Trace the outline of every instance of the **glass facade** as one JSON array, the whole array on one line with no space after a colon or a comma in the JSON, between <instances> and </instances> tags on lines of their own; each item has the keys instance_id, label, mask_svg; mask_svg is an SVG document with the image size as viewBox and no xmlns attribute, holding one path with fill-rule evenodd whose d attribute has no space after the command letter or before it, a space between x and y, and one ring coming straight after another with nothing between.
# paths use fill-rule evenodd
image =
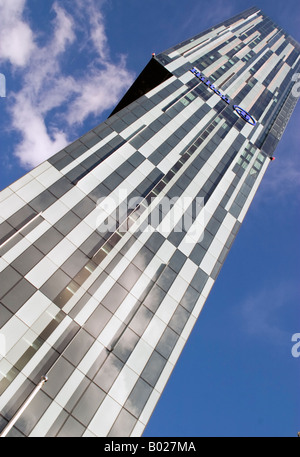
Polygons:
<instances>
[{"instance_id":1,"label":"glass facade","mask_svg":"<svg viewBox=\"0 0 300 457\"><path fill-rule=\"evenodd\" d=\"M48 380L9 431L8 436L141 436L146 425L215 281L295 106L297 98L292 96L293 76L300 68L300 46L258 8L252 8L152 58L149 63L108 119L17 181L0 193L0 431L7 426L43 376L47 376ZM236 104L255 118L255 126L234 109Z\"/></svg>"}]
</instances>

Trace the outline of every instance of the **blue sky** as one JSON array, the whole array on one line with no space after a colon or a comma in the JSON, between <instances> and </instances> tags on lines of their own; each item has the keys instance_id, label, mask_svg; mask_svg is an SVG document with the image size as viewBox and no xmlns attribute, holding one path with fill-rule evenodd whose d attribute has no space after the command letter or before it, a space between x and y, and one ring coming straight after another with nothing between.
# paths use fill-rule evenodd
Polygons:
<instances>
[{"instance_id":1,"label":"blue sky","mask_svg":"<svg viewBox=\"0 0 300 457\"><path fill-rule=\"evenodd\" d=\"M295 436L300 429L300 359L292 356L292 335L300 332L299 248L300 244L300 170L299 145L300 105L298 104L275 155L276 159L269 167L230 253L178 363L147 427L144 436ZM152 51L157 53L256 4L238 0L206 2L195 0L176 0L65 0L44 2L39 0L0 0L0 72L6 77L6 98L0 98L0 189L4 188L32 168L99 123L106 119L123 94L151 57ZM260 0L256 5L299 41L300 5L298 0L279 2Z\"/></svg>"}]
</instances>

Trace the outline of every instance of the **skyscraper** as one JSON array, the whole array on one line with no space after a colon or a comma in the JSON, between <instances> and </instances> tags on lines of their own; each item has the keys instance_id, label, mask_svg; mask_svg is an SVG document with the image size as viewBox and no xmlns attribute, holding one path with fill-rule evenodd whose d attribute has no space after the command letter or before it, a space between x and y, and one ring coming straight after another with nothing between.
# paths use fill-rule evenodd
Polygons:
<instances>
[{"instance_id":1,"label":"skyscraper","mask_svg":"<svg viewBox=\"0 0 300 457\"><path fill-rule=\"evenodd\" d=\"M0 424L12 436L140 436L154 408L211 289L275 150L297 100L293 93L293 75L299 71L299 45L257 8L252 8L152 58L107 120L17 181L0 194L1 239L0 252L1 349ZM14 414L18 412L22 413L15 423ZM27 408L21 407L29 397Z\"/></svg>"}]
</instances>

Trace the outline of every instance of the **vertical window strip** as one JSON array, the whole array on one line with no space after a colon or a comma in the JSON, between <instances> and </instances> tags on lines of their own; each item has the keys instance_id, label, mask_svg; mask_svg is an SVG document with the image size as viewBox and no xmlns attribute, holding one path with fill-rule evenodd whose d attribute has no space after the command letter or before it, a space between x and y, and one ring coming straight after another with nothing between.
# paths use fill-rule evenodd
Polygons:
<instances>
[{"instance_id":1,"label":"vertical window strip","mask_svg":"<svg viewBox=\"0 0 300 457\"><path fill-rule=\"evenodd\" d=\"M163 112L165 112L167 111L179 101L184 98L190 93L197 87L198 87L200 83L196 82L196 84L194 84L192 88L187 88L184 92L179 95L167 105L163 108L162 109Z\"/></svg>"},{"instance_id":2,"label":"vertical window strip","mask_svg":"<svg viewBox=\"0 0 300 457\"><path fill-rule=\"evenodd\" d=\"M20 228L9 237L3 241L0 245L0 249L10 242L14 240L14 238L24 230L29 228L32 223L41 216L42 212L39 213L35 215Z\"/></svg>"},{"instance_id":3,"label":"vertical window strip","mask_svg":"<svg viewBox=\"0 0 300 457\"><path fill-rule=\"evenodd\" d=\"M30 343L30 345L14 364L8 372L3 373L3 377L0 383L0 396L5 391L35 354L42 345L58 326L62 321L66 315L63 311L59 310L55 315L48 313L50 318L39 335L37 335L34 341ZM41 322L45 325L45 320L42 316ZM60 355L59 352L55 352L57 359ZM21 341L26 338L26 334L19 340ZM27 330L32 333L31 329ZM8 360L4 358L3 360ZM10 364L9 359L8 362Z\"/></svg>"}]
</instances>

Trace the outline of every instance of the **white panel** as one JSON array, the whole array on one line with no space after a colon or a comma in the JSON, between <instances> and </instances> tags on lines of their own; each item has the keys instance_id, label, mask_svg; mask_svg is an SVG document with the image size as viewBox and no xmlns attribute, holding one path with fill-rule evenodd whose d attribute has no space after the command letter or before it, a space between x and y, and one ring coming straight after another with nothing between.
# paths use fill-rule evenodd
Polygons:
<instances>
[{"instance_id":1,"label":"white panel","mask_svg":"<svg viewBox=\"0 0 300 457\"><path fill-rule=\"evenodd\" d=\"M17 191L16 194L20 196L21 198L27 202L29 202L45 190L45 188L41 183L34 179L30 182Z\"/></svg>"},{"instance_id":2,"label":"white panel","mask_svg":"<svg viewBox=\"0 0 300 457\"><path fill-rule=\"evenodd\" d=\"M153 348L147 344L144 340L140 339L137 344L135 348L129 358L127 362L128 367L129 367L138 374L140 374L143 370L151 355L153 351Z\"/></svg>"},{"instance_id":3,"label":"white panel","mask_svg":"<svg viewBox=\"0 0 300 457\"><path fill-rule=\"evenodd\" d=\"M132 288L131 290L131 294L135 297L135 300L139 299L139 298L144 291L146 287L147 283L148 285L150 281L150 277L148 277L144 272L139 278Z\"/></svg>"},{"instance_id":4,"label":"white panel","mask_svg":"<svg viewBox=\"0 0 300 457\"><path fill-rule=\"evenodd\" d=\"M13 346L17 343L17 341L21 339L28 329L27 325L14 315L1 329L1 334L4 339L5 343L5 349L7 354Z\"/></svg>"},{"instance_id":5,"label":"white panel","mask_svg":"<svg viewBox=\"0 0 300 457\"><path fill-rule=\"evenodd\" d=\"M52 275L57 269L57 265L54 264L49 258L45 257L25 276L25 280L26 279L37 288L40 288Z\"/></svg>"},{"instance_id":6,"label":"white panel","mask_svg":"<svg viewBox=\"0 0 300 457\"><path fill-rule=\"evenodd\" d=\"M66 316L60 323L52 333L47 340L47 344L48 342L52 347L59 338L65 331L70 324L72 323L72 319L68 316Z\"/></svg>"},{"instance_id":7,"label":"white panel","mask_svg":"<svg viewBox=\"0 0 300 457\"><path fill-rule=\"evenodd\" d=\"M32 177L36 177L38 176L48 169L53 167L52 166L48 161L45 161L30 171L30 175L34 176Z\"/></svg>"},{"instance_id":8,"label":"white panel","mask_svg":"<svg viewBox=\"0 0 300 457\"><path fill-rule=\"evenodd\" d=\"M164 322L167 324L171 318L176 309L178 304L176 300L175 300L171 297L167 295L166 296L157 311L156 315Z\"/></svg>"},{"instance_id":9,"label":"white panel","mask_svg":"<svg viewBox=\"0 0 300 457\"><path fill-rule=\"evenodd\" d=\"M4 270L8 265L8 264L4 259L0 258L0 272Z\"/></svg>"},{"instance_id":10,"label":"white panel","mask_svg":"<svg viewBox=\"0 0 300 457\"><path fill-rule=\"evenodd\" d=\"M98 337L97 340L101 342L104 346L108 347L117 332L120 328L122 324L122 320L121 322L114 314Z\"/></svg>"},{"instance_id":11,"label":"white panel","mask_svg":"<svg viewBox=\"0 0 300 457\"><path fill-rule=\"evenodd\" d=\"M117 378L113 384L109 392L109 395L116 400L119 404L124 405L124 404L133 388L139 377L132 369L125 365L121 371Z\"/></svg>"},{"instance_id":12,"label":"white panel","mask_svg":"<svg viewBox=\"0 0 300 457\"><path fill-rule=\"evenodd\" d=\"M262 124L259 124L256 129L255 133L251 136L251 139L250 137L252 143L254 144L261 133L264 127ZM272 106L270 105L274 102L273 101L272 99L268 106Z\"/></svg>"},{"instance_id":13,"label":"white panel","mask_svg":"<svg viewBox=\"0 0 300 457\"><path fill-rule=\"evenodd\" d=\"M104 200L100 202L98 199L97 204L97 205L94 210L93 210L85 217L84 222L95 231L96 230L100 233L101 233L99 229L100 227L104 222L110 215L101 208L101 205L105 203L108 205L112 212L116 209L117 205L114 201L111 196L104 198ZM111 207L112 204L114 204L114 207ZM104 225L104 231L105 229L106 225L105 227Z\"/></svg>"},{"instance_id":14,"label":"white panel","mask_svg":"<svg viewBox=\"0 0 300 457\"><path fill-rule=\"evenodd\" d=\"M10 187L8 187L6 188L1 191L0 192L0 202L4 201L6 199L10 196L14 194L14 193ZM1 214L2 216L2 211Z\"/></svg>"},{"instance_id":15,"label":"white panel","mask_svg":"<svg viewBox=\"0 0 300 457\"><path fill-rule=\"evenodd\" d=\"M7 252L3 255L3 259L7 262L10 263L13 261L27 249L31 244L26 238L24 238L14 246Z\"/></svg>"},{"instance_id":16,"label":"white panel","mask_svg":"<svg viewBox=\"0 0 300 457\"><path fill-rule=\"evenodd\" d=\"M174 57L178 57L180 54L179 55L178 51L174 51L170 53L169 56L172 60Z\"/></svg>"},{"instance_id":17,"label":"white panel","mask_svg":"<svg viewBox=\"0 0 300 457\"><path fill-rule=\"evenodd\" d=\"M188 286L189 285L187 281L186 281L178 275L175 279L173 283L168 292L169 295L175 299L180 300L184 294ZM192 277L192 273L190 273L189 277ZM197 270L197 266L194 264L196 268Z\"/></svg>"},{"instance_id":18,"label":"white panel","mask_svg":"<svg viewBox=\"0 0 300 457\"><path fill-rule=\"evenodd\" d=\"M78 247L92 234L94 230L88 225L83 221L81 221L67 236L67 237L72 243Z\"/></svg>"},{"instance_id":19,"label":"white panel","mask_svg":"<svg viewBox=\"0 0 300 457\"><path fill-rule=\"evenodd\" d=\"M18 195L14 193L8 197L0 203L0 212L1 216L5 219L9 218L12 215L25 205L25 201L21 199Z\"/></svg>"},{"instance_id":20,"label":"white panel","mask_svg":"<svg viewBox=\"0 0 300 457\"><path fill-rule=\"evenodd\" d=\"M85 376L77 369L75 369L63 386L55 398L56 402L63 407L65 406Z\"/></svg>"},{"instance_id":21,"label":"white panel","mask_svg":"<svg viewBox=\"0 0 300 457\"><path fill-rule=\"evenodd\" d=\"M42 345L25 366L22 371L26 377L29 377L31 373L35 370L38 365L44 361L50 351L52 354L52 349L50 345L46 343L43 343ZM42 373L45 374L47 373Z\"/></svg>"},{"instance_id":22,"label":"white panel","mask_svg":"<svg viewBox=\"0 0 300 457\"><path fill-rule=\"evenodd\" d=\"M181 334L181 337L186 340L188 339L197 320L195 316L191 315L186 324Z\"/></svg>"},{"instance_id":23,"label":"white panel","mask_svg":"<svg viewBox=\"0 0 300 457\"><path fill-rule=\"evenodd\" d=\"M109 166L109 165L106 161L107 160L111 157L115 155L114 154L107 159L106 158L105 162L101 162L98 166L91 171L86 178L87 182L91 177L91 182L97 182L93 180L95 180L95 178L100 182L95 186L91 186L91 190L95 187L101 182L109 176L111 175L114 170L113 160L114 162L115 160L116 159L111 160L113 165ZM81 181L78 184L79 188L80 186ZM85 179L84 177L83 180Z\"/></svg>"},{"instance_id":24,"label":"white panel","mask_svg":"<svg viewBox=\"0 0 300 457\"><path fill-rule=\"evenodd\" d=\"M60 198L60 202L61 202L70 209L71 209L85 197L85 193L76 186L75 186Z\"/></svg>"},{"instance_id":25,"label":"white panel","mask_svg":"<svg viewBox=\"0 0 300 457\"><path fill-rule=\"evenodd\" d=\"M106 437L109 431L121 410L121 405L114 401L111 397L107 395L103 401L100 407L89 424L88 429L98 437Z\"/></svg>"},{"instance_id":26,"label":"white panel","mask_svg":"<svg viewBox=\"0 0 300 457\"><path fill-rule=\"evenodd\" d=\"M32 327L32 330L39 334L56 318L60 311L60 308L53 303L51 302L50 306L46 309L46 310L34 323Z\"/></svg>"},{"instance_id":27,"label":"white panel","mask_svg":"<svg viewBox=\"0 0 300 457\"><path fill-rule=\"evenodd\" d=\"M54 263L59 267L76 251L77 247L66 238L63 238L47 255L47 257Z\"/></svg>"},{"instance_id":28,"label":"white panel","mask_svg":"<svg viewBox=\"0 0 300 457\"><path fill-rule=\"evenodd\" d=\"M152 413L160 397L160 393L154 389L151 394L141 414L139 419L141 423L146 424L149 420Z\"/></svg>"},{"instance_id":29,"label":"white panel","mask_svg":"<svg viewBox=\"0 0 300 457\"><path fill-rule=\"evenodd\" d=\"M96 438L97 436L89 430L87 429L86 429L82 436L83 437Z\"/></svg>"},{"instance_id":30,"label":"white panel","mask_svg":"<svg viewBox=\"0 0 300 457\"><path fill-rule=\"evenodd\" d=\"M95 310L99 304L99 300L95 300L97 299L93 297L91 297L82 309L77 315L74 319L79 325L83 325Z\"/></svg>"},{"instance_id":31,"label":"white panel","mask_svg":"<svg viewBox=\"0 0 300 457\"><path fill-rule=\"evenodd\" d=\"M253 128L254 127L250 124L246 123L244 127L242 129L240 133L246 137L248 137L250 134Z\"/></svg>"},{"instance_id":32,"label":"white panel","mask_svg":"<svg viewBox=\"0 0 300 457\"><path fill-rule=\"evenodd\" d=\"M121 262L118 263L116 267L106 280L103 283L98 290L94 293L94 297L100 301L101 301L103 297L107 294L112 286L124 271L129 264L129 260L123 257L121 261ZM120 264L124 259L124 261L121 266Z\"/></svg>"},{"instance_id":33,"label":"white panel","mask_svg":"<svg viewBox=\"0 0 300 457\"><path fill-rule=\"evenodd\" d=\"M141 118L140 118L130 125L125 129L121 132L120 131L120 136L125 139L127 139L136 132L136 134L141 133L139 132L143 130L142 128L138 133L137 130L142 127L144 123ZM133 138L135 135L132 137Z\"/></svg>"},{"instance_id":34,"label":"white panel","mask_svg":"<svg viewBox=\"0 0 300 457\"><path fill-rule=\"evenodd\" d=\"M145 428L145 424L143 424L139 421L138 421L135 426L132 432L131 431L130 437L141 437L143 433Z\"/></svg>"},{"instance_id":35,"label":"white panel","mask_svg":"<svg viewBox=\"0 0 300 457\"><path fill-rule=\"evenodd\" d=\"M57 404L58 403L52 402L49 407L38 422L37 424L32 431L29 436L32 437L40 437L45 436L54 422L55 422L62 410L62 407Z\"/></svg>"},{"instance_id":36,"label":"white panel","mask_svg":"<svg viewBox=\"0 0 300 457\"><path fill-rule=\"evenodd\" d=\"M55 167L51 166L51 167L39 175L38 175L36 179L45 187L49 187L57 181L63 176L61 172L58 171Z\"/></svg>"},{"instance_id":37,"label":"white panel","mask_svg":"<svg viewBox=\"0 0 300 457\"><path fill-rule=\"evenodd\" d=\"M163 390L175 366L168 361L167 362L159 378L157 384L156 382L155 388L158 392L162 393Z\"/></svg>"},{"instance_id":38,"label":"white panel","mask_svg":"<svg viewBox=\"0 0 300 457\"><path fill-rule=\"evenodd\" d=\"M139 148L139 152L145 156L143 157L147 157L146 158L150 156L156 149L153 145L148 142Z\"/></svg>"},{"instance_id":39,"label":"white panel","mask_svg":"<svg viewBox=\"0 0 300 457\"><path fill-rule=\"evenodd\" d=\"M195 241L190 237L187 235L186 235L181 242L178 247L178 249L187 256L189 256L193 249L195 245Z\"/></svg>"},{"instance_id":40,"label":"white panel","mask_svg":"<svg viewBox=\"0 0 300 457\"><path fill-rule=\"evenodd\" d=\"M96 340L89 350L85 355L79 364L78 367L79 370L86 374L92 366L104 348L104 347L101 343Z\"/></svg>"},{"instance_id":41,"label":"white panel","mask_svg":"<svg viewBox=\"0 0 300 457\"><path fill-rule=\"evenodd\" d=\"M202 295L207 298L211 289L214 284L214 280L212 278L208 278L207 282L204 287L202 291Z\"/></svg>"},{"instance_id":42,"label":"white panel","mask_svg":"<svg viewBox=\"0 0 300 457\"><path fill-rule=\"evenodd\" d=\"M137 301L137 298L130 293L129 293L123 301L118 308L115 313L115 316L121 320L122 321L124 321L129 314L130 312L133 308Z\"/></svg>"},{"instance_id":43,"label":"white panel","mask_svg":"<svg viewBox=\"0 0 300 457\"><path fill-rule=\"evenodd\" d=\"M96 187L100 184L100 180L95 177L95 173L89 173L88 175L83 178L77 183L77 187L83 192L87 195Z\"/></svg>"},{"instance_id":44,"label":"white panel","mask_svg":"<svg viewBox=\"0 0 300 457\"><path fill-rule=\"evenodd\" d=\"M206 299L207 298L201 295L197 301L191 314L197 318L198 318L201 311L205 303Z\"/></svg>"},{"instance_id":45,"label":"white panel","mask_svg":"<svg viewBox=\"0 0 300 457\"><path fill-rule=\"evenodd\" d=\"M230 229L223 224L222 224L219 229L216 235L216 239L217 238L224 244L225 244L231 232L231 229Z\"/></svg>"},{"instance_id":46,"label":"white panel","mask_svg":"<svg viewBox=\"0 0 300 457\"><path fill-rule=\"evenodd\" d=\"M29 173L28 173L22 177L9 186L14 192L17 192L20 188L24 186L32 180L34 179L32 175Z\"/></svg>"},{"instance_id":47,"label":"white panel","mask_svg":"<svg viewBox=\"0 0 300 457\"><path fill-rule=\"evenodd\" d=\"M210 275L214 267L217 260L210 252L211 251L207 251L201 263L200 264L200 268L209 275Z\"/></svg>"},{"instance_id":48,"label":"white panel","mask_svg":"<svg viewBox=\"0 0 300 457\"><path fill-rule=\"evenodd\" d=\"M44 295L40 291L36 291L36 292L19 310L16 314L24 323L30 327L47 308L52 302Z\"/></svg>"},{"instance_id":49,"label":"white panel","mask_svg":"<svg viewBox=\"0 0 300 457\"><path fill-rule=\"evenodd\" d=\"M218 258L223 248L225 243L220 241L217 237L215 237L210 245L208 250L212 256L213 255L216 258Z\"/></svg>"},{"instance_id":50,"label":"white panel","mask_svg":"<svg viewBox=\"0 0 300 457\"><path fill-rule=\"evenodd\" d=\"M199 51L194 52L192 56L188 57L191 62L194 62L202 56L206 54L209 50L214 48L216 45L226 41L227 40L233 35L229 29L228 31L221 35L219 38L215 39L211 42L210 41L202 47L201 47ZM215 29L212 33L213 33L215 37Z\"/></svg>"},{"instance_id":51,"label":"white panel","mask_svg":"<svg viewBox=\"0 0 300 457\"><path fill-rule=\"evenodd\" d=\"M62 174L66 174L71 170L76 167L79 163L83 162L86 158L90 157L95 151L99 150L102 146L106 144L113 138L117 136L117 132L111 132L105 139L100 141L95 145L82 154L76 159L74 160L64 168L61 171Z\"/></svg>"},{"instance_id":52,"label":"white panel","mask_svg":"<svg viewBox=\"0 0 300 457\"><path fill-rule=\"evenodd\" d=\"M32 243L33 243L45 233L51 226L48 222L44 220L41 224L40 224L34 229L26 235L26 238Z\"/></svg>"},{"instance_id":53,"label":"white panel","mask_svg":"<svg viewBox=\"0 0 300 457\"><path fill-rule=\"evenodd\" d=\"M290 66L285 63L284 64L276 75L271 82L267 88L269 90L272 92L274 92L275 88L279 87L290 70Z\"/></svg>"},{"instance_id":54,"label":"white panel","mask_svg":"<svg viewBox=\"0 0 300 457\"><path fill-rule=\"evenodd\" d=\"M172 256L176 249L176 247L171 243L167 240L164 241L164 242L156 253L156 256L161 259L164 263L167 263Z\"/></svg>"},{"instance_id":55,"label":"white panel","mask_svg":"<svg viewBox=\"0 0 300 457\"><path fill-rule=\"evenodd\" d=\"M110 275L114 280L118 280L121 275L129 264L129 262L128 258L124 256L118 263L110 274Z\"/></svg>"},{"instance_id":56,"label":"white panel","mask_svg":"<svg viewBox=\"0 0 300 457\"><path fill-rule=\"evenodd\" d=\"M177 79L175 78L177 77L173 76L168 79L151 90L144 95L149 98L150 98L155 94L165 87L172 83Z\"/></svg>"},{"instance_id":57,"label":"white panel","mask_svg":"<svg viewBox=\"0 0 300 457\"><path fill-rule=\"evenodd\" d=\"M229 213L227 213L222 223L222 226L224 226L231 231L233 228L236 222L236 218ZM224 240L224 237L221 235L218 237ZM218 229L221 230L221 229L222 228Z\"/></svg>"},{"instance_id":58,"label":"white panel","mask_svg":"<svg viewBox=\"0 0 300 457\"><path fill-rule=\"evenodd\" d=\"M166 324L156 315L154 315L142 336L142 339L153 348L155 348L163 333L166 327Z\"/></svg>"},{"instance_id":59,"label":"white panel","mask_svg":"<svg viewBox=\"0 0 300 457\"><path fill-rule=\"evenodd\" d=\"M182 337L180 337L177 342L169 358L169 362L175 365L186 343L186 339L185 341Z\"/></svg>"},{"instance_id":60,"label":"white panel","mask_svg":"<svg viewBox=\"0 0 300 457\"><path fill-rule=\"evenodd\" d=\"M43 218L48 221L51 225L53 225L65 215L69 210L69 208L60 201L62 200L58 200L48 208L41 214L43 214Z\"/></svg>"},{"instance_id":61,"label":"white panel","mask_svg":"<svg viewBox=\"0 0 300 457\"><path fill-rule=\"evenodd\" d=\"M23 356L26 351L33 346L38 336L37 334L30 329L28 329L28 330L23 336L13 347L6 356L6 360L13 365L15 365L19 359Z\"/></svg>"},{"instance_id":62,"label":"white panel","mask_svg":"<svg viewBox=\"0 0 300 457\"><path fill-rule=\"evenodd\" d=\"M253 199L259 185L270 162L268 159L266 159L261 170L260 171L259 175L254 184L246 201L238 218L238 222L242 222L244 218Z\"/></svg>"},{"instance_id":63,"label":"white panel","mask_svg":"<svg viewBox=\"0 0 300 457\"><path fill-rule=\"evenodd\" d=\"M0 410L2 411L9 400L15 396L15 394L22 385L26 380L26 378L21 372L8 387L3 393L0 397Z\"/></svg>"},{"instance_id":64,"label":"white panel","mask_svg":"<svg viewBox=\"0 0 300 457\"><path fill-rule=\"evenodd\" d=\"M194 262L189 259L188 258L179 272L179 275L183 277L187 282L190 282L192 278L198 269L198 267Z\"/></svg>"}]
</instances>

